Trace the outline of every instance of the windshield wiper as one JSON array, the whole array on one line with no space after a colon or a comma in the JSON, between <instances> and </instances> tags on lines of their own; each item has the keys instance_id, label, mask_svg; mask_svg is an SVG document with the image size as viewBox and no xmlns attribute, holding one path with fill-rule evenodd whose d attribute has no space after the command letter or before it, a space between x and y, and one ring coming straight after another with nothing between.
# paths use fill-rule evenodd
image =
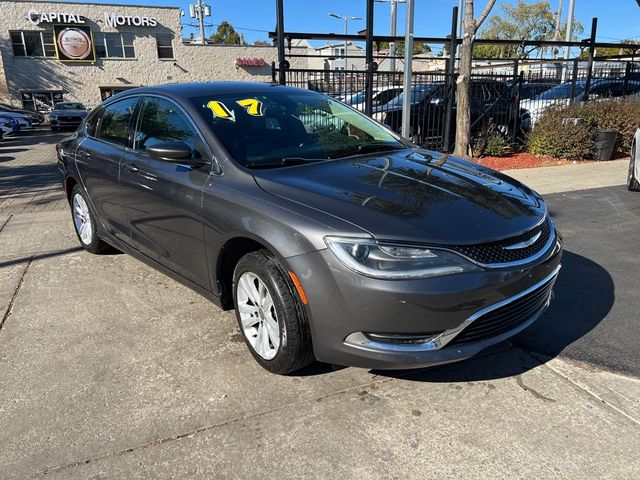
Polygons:
<instances>
[{"instance_id":1,"label":"windshield wiper","mask_svg":"<svg viewBox=\"0 0 640 480\"><path fill-rule=\"evenodd\" d=\"M317 159L298 157L283 157L280 161L276 162L250 162L246 164L247 167L252 168L269 168L303 164L306 163L312 163L322 161L327 159Z\"/></svg>"},{"instance_id":2,"label":"windshield wiper","mask_svg":"<svg viewBox=\"0 0 640 480\"><path fill-rule=\"evenodd\" d=\"M360 145L354 150L352 149L346 150L338 155L332 156L332 158L345 158L369 153L384 152L386 151L403 150L407 149L411 147L400 144L378 143L369 143Z\"/></svg>"}]
</instances>

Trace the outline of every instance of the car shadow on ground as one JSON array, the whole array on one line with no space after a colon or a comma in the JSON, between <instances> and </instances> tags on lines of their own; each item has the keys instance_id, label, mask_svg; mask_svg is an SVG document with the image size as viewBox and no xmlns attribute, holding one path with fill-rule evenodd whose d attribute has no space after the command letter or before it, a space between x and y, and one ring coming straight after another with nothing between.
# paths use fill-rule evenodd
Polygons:
<instances>
[{"instance_id":1,"label":"car shadow on ground","mask_svg":"<svg viewBox=\"0 0 640 480\"><path fill-rule=\"evenodd\" d=\"M554 298L547 313L531 326L507 342L503 342L482 352L473 358L457 363L424 369L410 370L372 370L371 372L379 376L399 378L413 381L436 382L463 382L488 380L516 376L536 367L547 360L556 357L567 347L593 330L607 315L613 306L615 295L615 286L611 275L601 266L588 258L565 250L562 261L562 269L554 288ZM309 367L302 372L303 375L321 374L331 371L332 367L318 364Z\"/></svg>"}]
</instances>

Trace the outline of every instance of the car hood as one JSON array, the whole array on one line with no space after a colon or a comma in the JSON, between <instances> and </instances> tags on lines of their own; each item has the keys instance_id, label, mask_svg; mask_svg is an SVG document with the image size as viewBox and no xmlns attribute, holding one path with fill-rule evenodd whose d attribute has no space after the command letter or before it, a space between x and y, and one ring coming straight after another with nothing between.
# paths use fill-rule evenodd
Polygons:
<instances>
[{"instance_id":1,"label":"car hood","mask_svg":"<svg viewBox=\"0 0 640 480\"><path fill-rule=\"evenodd\" d=\"M451 245L483 243L510 237L524 232L536 225L546 215L546 207L539 195L520 183L500 173L452 156L427 151L403 150L388 154L327 161L296 166L254 171L254 176L259 186L270 193L327 213L359 227L379 239Z\"/></svg>"}]
</instances>

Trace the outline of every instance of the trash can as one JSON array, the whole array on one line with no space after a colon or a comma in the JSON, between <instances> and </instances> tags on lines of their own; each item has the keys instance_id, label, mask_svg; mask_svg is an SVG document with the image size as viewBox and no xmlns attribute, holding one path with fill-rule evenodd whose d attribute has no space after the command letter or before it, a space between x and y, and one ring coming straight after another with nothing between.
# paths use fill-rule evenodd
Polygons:
<instances>
[{"instance_id":1,"label":"trash can","mask_svg":"<svg viewBox=\"0 0 640 480\"><path fill-rule=\"evenodd\" d=\"M598 130L595 135L594 141L595 151L595 159L599 161L606 161L611 159L618 136L618 132L614 130Z\"/></svg>"}]
</instances>

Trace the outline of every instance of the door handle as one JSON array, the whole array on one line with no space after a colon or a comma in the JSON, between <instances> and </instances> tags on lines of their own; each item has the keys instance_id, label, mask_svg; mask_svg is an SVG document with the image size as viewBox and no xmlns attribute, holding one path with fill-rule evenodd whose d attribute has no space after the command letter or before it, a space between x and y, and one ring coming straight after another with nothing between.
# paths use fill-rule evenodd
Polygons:
<instances>
[{"instance_id":1,"label":"door handle","mask_svg":"<svg viewBox=\"0 0 640 480\"><path fill-rule=\"evenodd\" d=\"M134 164L126 164L122 167L126 170L130 172L135 173L139 171L139 168Z\"/></svg>"}]
</instances>

